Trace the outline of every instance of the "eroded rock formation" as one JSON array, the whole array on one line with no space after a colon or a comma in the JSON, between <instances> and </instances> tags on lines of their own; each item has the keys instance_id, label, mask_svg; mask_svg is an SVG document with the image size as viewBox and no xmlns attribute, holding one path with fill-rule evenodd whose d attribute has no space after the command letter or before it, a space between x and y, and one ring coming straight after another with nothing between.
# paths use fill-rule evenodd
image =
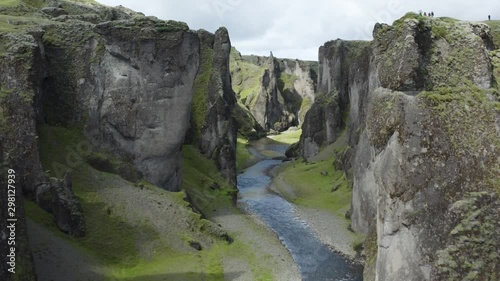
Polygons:
<instances>
[{"instance_id":1,"label":"eroded rock formation","mask_svg":"<svg viewBox=\"0 0 500 281\"><path fill-rule=\"evenodd\" d=\"M277 59L271 53L270 57L244 56L234 49L231 58L231 71L233 79L233 85L243 111L249 111L253 118L245 123L254 123L257 131L262 128L266 131L283 131L293 126L299 126L303 121L306 113L315 99L315 93L317 69L317 64L313 62L285 59Z\"/></svg>"},{"instance_id":2,"label":"eroded rock formation","mask_svg":"<svg viewBox=\"0 0 500 281\"><path fill-rule=\"evenodd\" d=\"M391 25L377 24L374 31L374 41L369 43L346 42L338 40L325 44L320 51L320 90L325 96L324 104L316 105L308 112L301 141L302 155L307 158L317 153L320 148L334 141L341 130L346 129L350 146L354 148L353 159L346 162L352 167L353 194L351 216L353 229L368 235L365 245L366 260L364 280L494 280L498 274L495 266L500 260L498 240L492 238L492 233L500 231L498 199L500 172L500 118L496 63L496 51L487 25L446 19L425 18L410 14ZM331 126L327 112L336 123ZM325 124L319 127L318 117Z\"/></svg>"},{"instance_id":3,"label":"eroded rock formation","mask_svg":"<svg viewBox=\"0 0 500 281\"><path fill-rule=\"evenodd\" d=\"M214 160L229 183L235 184L235 165L236 127L232 112L236 100L232 91L229 69L229 55L231 47L227 30L222 28L214 34L189 30L185 23L161 20L145 16L122 7L111 8L94 3L78 3L67 1L42 2L35 5L29 1L21 1L20 5L0 8L2 14L8 15L7 28L0 27L0 66L0 150L3 192L7 195L7 170L14 169L16 173L16 211L17 264L19 268L18 280L35 280L35 274L27 239L23 197L28 196L53 213L57 226L63 231L78 237L85 235L84 221L68 180L53 179L49 181L41 165L37 129L44 125L63 127L82 135L79 146L87 148L68 157L65 163L43 163L51 167L64 167L51 174L61 177L84 159L97 159L96 165L104 164L103 171L120 173L124 178L136 180L144 179L170 191L179 191L182 178L182 146L190 126L191 111L196 111L193 105L196 90L203 92L204 119L200 127L196 127L199 147L206 157ZM2 256L7 256L6 207L0 211L2 230L0 237ZM200 85L196 80L207 71L201 65L210 56L208 83ZM2 278L8 274L6 264L2 263L0 270ZM19 15L30 15L34 20L19 21ZM8 197L0 196L1 206L7 206ZM106 152L97 157L85 153ZM120 166L112 167L114 160L120 161ZM5 280L13 280L14 275L8 275Z\"/></svg>"}]
</instances>

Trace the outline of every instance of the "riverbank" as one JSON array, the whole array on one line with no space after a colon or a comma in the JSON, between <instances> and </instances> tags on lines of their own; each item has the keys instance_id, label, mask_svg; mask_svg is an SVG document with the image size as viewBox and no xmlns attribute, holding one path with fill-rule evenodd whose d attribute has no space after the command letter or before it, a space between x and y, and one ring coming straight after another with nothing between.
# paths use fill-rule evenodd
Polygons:
<instances>
[{"instance_id":1,"label":"riverbank","mask_svg":"<svg viewBox=\"0 0 500 281\"><path fill-rule=\"evenodd\" d=\"M354 250L356 246L362 245L363 237L350 231L349 230L350 221L344 217L350 207L351 191L342 172L335 171L331 163L332 153L322 153L322 159L318 158L315 164L304 163L300 160L291 161L272 168L266 173L273 178L269 189L289 202L293 205L297 217L309 226L319 240L333 250L352 262L359 264L363 263L361 256ZM289 140L288 136L301 136L295 132L286 132L283 137L279 135L252 143L252 147L257 153L264 154L268 150L270 145L288 144L293 141ZM327 170L328 176L322 175L323 170ZM336 191L332 192L332 185L337 187ZM288 142L278 142L284 138Z\"/></svg>"},{"instance_id":2,"label":"riverbank","mask_svg":"<svg viewBox=\"0 0 500 281\"><path fill-rule=\"evenodd\" d=\"M344 207L336 214L329 210L325 210L293 203L298 197L297 192L297 188L285 182L283 173L283 166L271 169L269 173L275 178L270 187L272 191L278 194L292 203L299 218L307 223L316 234L320 241L349 259L354 262L361 263L361 259L354 249L354 245L358 244L362 239L360 236L348 230L350 222L339 214L345 213L348 209Z\"/></svg>"}]
</instances>

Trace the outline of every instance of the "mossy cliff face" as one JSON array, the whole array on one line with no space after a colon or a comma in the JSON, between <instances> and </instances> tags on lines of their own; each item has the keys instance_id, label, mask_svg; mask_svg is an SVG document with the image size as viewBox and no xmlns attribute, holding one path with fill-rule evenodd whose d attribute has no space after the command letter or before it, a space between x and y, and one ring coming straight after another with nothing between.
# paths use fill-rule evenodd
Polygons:
<instances>
[{"instance_id":1,"label":"mossy cliff face","mask_svg":"<svg viewBox=\"0 0 500 281\"><path fill-rule=\"evenodd\" d=\"M203 37L183 23L147 17L121 7L110 8L91 3L81 4L61 2L61 7L67 14L58 17L45 15L39 17L52 19L34 25L40 29L41 53L45 71L41 80L40 93L36 103L40 121L59 126L84 128L84 132L96 149L110 152L123 161L131 163L149 181L168 190L179 190L182 177L181 147L193 117L192 125L204 154L217 162L221 170L230 182L235 183L234 161L235 139L236 132L231 112L235 100L230 85L228 62L230 45L227 32L219 31L215 42L206 49ZM96 13L91 19L83 17L90 8ZM221 101L216 101L220 91L224 93ZM210 132L211 128L217 128L217 135ZM214 35L207 33L205 37L212 37L213 42ZM210 61L200 61L210 56ZM222 120L212 122L213 118ZM190 114L192 107L194 114ZM208 93L205 97L203 91Z\"/></svg>"},{"instance_id":2,"label":"mossy cliff face","mask_svg":"<svg viewBox=\"0 0 500 281\"><path fill-rule=\"evenodd\" d=\"M274 58L271 53L271 57L243 56L234 48L231 57L231 72L233 79L233 88L238 98L238 102L244 112L249 112L253 118L246 118L246 114L240 113L241 127L253 127L254 132L264 131L284 131L290 127L302 124L305 115L314 101L317 71L317 64L313 62Z\"/></svg>"},{"instance_id":3,"label":"mossy cliff face","mask_svg":"<svg viewBox=\"0 0 500 281\"><path fill-rule=\"evenodd\" d=\"M140 19L123 22L109 22L97 25L96 30L101 37L103 47L96 42L94 52L98 52L100 48L104 48L101 56L97 58L95 64L90 64L89 71L90 76L83 76L83 89L93 89L91 93L82 93L84 104L88 104L86 127L87 134L96 145L113 151L122 158L131 160L148 181L170 190L178 190L182 176L181 161L181 147L188 128L193 96L194 82L198 69L199 53L199 42L195 33L180 29L163 31L156 20Z\"/></svg>"},{"instance_id":4,"label":"mossy cliff face","mask_svg":"<svg viewBox=\"0 0 500 281\"><path fill-rule=\"evenodd\" d=\"M347 90L349 114L346 129L349 133L349 145L354 148L352 166L353 194L351 216L353 229L370 235L365 245L366 263L365 280L495 280L499 277L495 265L499 263L498 242L491 234L500 230L498 201L500 172L500 115L495 76L496 57L488 27L483 24L463 22L445 18L426 18L409 14L392 25L376 25L374 33L374 41L361 52L350 51L355 60L349 63L349 72L340 68L328 68L331 86L326 82L320 83L320 88L327 86L329 90L338 88ZM332 49L338 61L343 56L338 43ZM342 93L326 101L336 102L342 110ZM319 122L308 117L305 122Z\"/></svg>"},{"instance_id":5,"label":"mossy cliff face","mask_svg":"<svg viewBox=\"0 0 500 281\"><path fill-rule=\"evenodd\" d=\"M143 175L146 180L171 191L179 191L182 178L182 146L190 124L196 78L199 73L202 49L199 34L182 22L165 21L133 12L122 7L110 8L92 2L54 1L19 1L10 6L1 6L0 43L1 68L0 75L0 148L3 191L7 194L7 168L16 170L17 260L16 275L7 275L5 262L0 268L2 277L8 276L6 280L34 280L34 270L28 245L23 208L23 194L38 200L38 189L50 182L40 165L37 128L42 129L44 125L65 127L71 139L82 140L76 146L85 146L85 153L81 151L57 163L63 170L55 171L53 163L45 163L50 167L52 175L60 176L76 161L83 161L91 151L98 151L111 158L104 164L121 163L127 168L122 177L139 181ZM207 106L200 133L200 147L208 158L214 159L229 182L235 182L235 163L236 131L231 112L235 99L230 84L228 59L230 47L227 31L223 28L215 35L212 49L213 67L206 97ZM1 254L7 256L7 243L2 239ZM2 228L5 229L6 208L1 210ZM2 206L7 206L7 197L1 196ZM91 147L84 141L85 137L90 141ZM63 143L63 139L53 141Z\"/></svg>"},{"instance_id":6,"label":"mossy cliff face","mask_svg":"<svg viewBox=\"0 0 500 281\"><path fill-rule=\"evenodd\" d=\"M28 241L26 224L23 203L25 194L33 194L35 187L38 183L41 170L36 139L35 111L32 105L36 92L37 85L32 82L37 75L36 65L39 59L39 46L32 36L25 34L1 34L1 47L3 51L0 62L0 169L1 175L0 179L1 189L0 204L2 208L0 212L1 221L0 240L0 253L2 257L2 263L0 267L0 275L3 280L35 280L35 272ZM7 210L8 204L11 200L7 197L8 193L8 184L14 186L15 196L15 217L17 221L15 225L15 245L8 244L8 240L11 231L7 228L9 215ZM9 272L6 257L10 252L10 246L16 247L16 266L14 275ZM8 182L8 169L13 169L15 173L15 182Z\"/></svg>"},{"instance_id":7,"label":"mossy cliff face","mask_svg":"<svg viewBox=\"0 0 500 281\"><path fill-rule=\"evenodd\" d=\"M231 86L231 79L229 69L229 61L231 45L227 28L221 28L214 34L201 30L197 33L200 40L200 69L197 74L195 85L195 92L189 136L188 142L194 142L206 157L214 160L222 174L232 186L236 186L236 139L238 128L234 117L236 109L236 98Z\"/></svg>"},{"instance_id":8,"label":"mossy cliff face","mask_svg":"<svg viewBox=\"0 0 500 281\"><path fill-rule=\"evenodd\" d=\"M349 104L351 98L357 102L361 97L357 94L358 88L361 90L367 87L369 79L364 79L367 75L369 65L367 61L368 53L367 47L370 42L358 41L351 42L338 40L325 43L319 50L319 63L318 92L316 101L306 115L306 119L303 125L303 133L301 137L300 144L302 148L302 157L307 158L315 155L320 151L321 147L334 143L340 135L349 120L348 116L350 111ZM352 120L357 120L358 110L354 109L351 113L353 116ZM355 88L350 91L349 87Z\"/></svg>"}]
</instances>

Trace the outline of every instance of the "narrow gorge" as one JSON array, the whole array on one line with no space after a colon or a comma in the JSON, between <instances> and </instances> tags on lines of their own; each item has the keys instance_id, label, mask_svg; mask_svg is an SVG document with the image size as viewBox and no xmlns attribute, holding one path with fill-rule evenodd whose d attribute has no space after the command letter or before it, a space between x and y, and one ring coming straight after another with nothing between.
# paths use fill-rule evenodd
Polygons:
<instances>
[{"instance_id":1,"label":"narrow gorge","mask_svg":"<svg viewBox=\"0 0 500 281\"><path fill-rule=\"evenodd\" d=\"M92 1L0 0L0 187L0 280L185 280L375 280L379 281L496 280L500 277L500 247L497 236L500 231L500 25L498 21L472 22L408 13L390 25L378 22L374 28L372 41L332 40L319 47L318 62L268 56L242 55L231 42L231 31L222 26L214 32L191 29L186 23L144 15L122 6L110 7Z\"/></svg>"}]
</instances>

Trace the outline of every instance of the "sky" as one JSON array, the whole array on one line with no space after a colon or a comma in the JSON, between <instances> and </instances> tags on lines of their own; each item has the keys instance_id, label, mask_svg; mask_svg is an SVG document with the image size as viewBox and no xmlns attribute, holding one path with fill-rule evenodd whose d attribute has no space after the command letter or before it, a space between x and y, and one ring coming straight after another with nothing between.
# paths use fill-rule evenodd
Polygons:
<instances>
[{"instance_id":1,"label":"sky","mask_svg":"<svg viewBox=\"0 0 500 281\"><path fill-rule=\"evenodd\" d=\"M377 22L391 23L410 11L434 12L436 17L443 16L452 17L465 20L478 21L486 20L489 14L494 19L500 19L500 1L496 0L431 0L311 0L305 1L297 0L185 0L97 0L101 3L110 6L122 5L149 16L186 22L191 29L204 29L214 33L221 26L225 26L229 31L232 44L243 54L269 55L272 50L274 57L310 60L318 60L318 48L326 42L339 38L349 40L372 40L373 25Z\"/></svg>"}]
</instances>

